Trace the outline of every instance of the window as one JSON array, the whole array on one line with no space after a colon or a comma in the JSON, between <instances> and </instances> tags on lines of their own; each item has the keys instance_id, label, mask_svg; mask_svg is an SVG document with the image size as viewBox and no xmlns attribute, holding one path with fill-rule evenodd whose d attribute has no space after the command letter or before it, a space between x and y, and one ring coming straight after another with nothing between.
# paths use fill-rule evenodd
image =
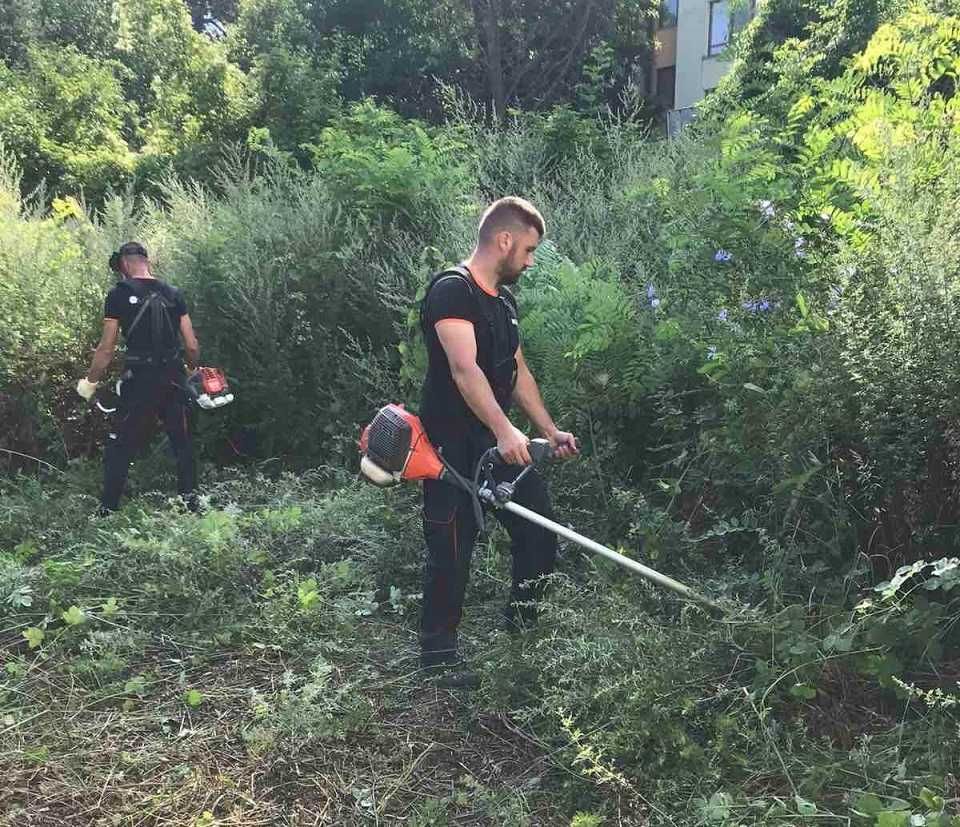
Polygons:
<instances>
[{"instance_id":1,"label":"window","mask_svg":"<svg viewBox=\"0 0 960 827\"><path fill-rule=\"evenodd\" d=\"M660 28L669 28L677 25L678 5L679 0L662 0L660 8Z\"/></svg>"},{"instance_id":2,"label":"window","mask_svg":"<svg viewBox=\"0 0 960 827\"><path fill-rule=\"evenodd\" d=\"M665 109L670 110L674 109L675 99L676 71L676 66L671 66L658 69L656 76L656 101Z\"/></svg>"},{"instance_id":3,"label":"window","mask_svg":"<svg viewBox=\"0 0 960 827\"><path fill-rule=\"evenodd\" d=\"M711 0L710 5L708 56L714 56L723 51L730 43L734 33L741 30L747 25L755 10L756 0L742 1L735 4L736 8L731 12L727 0Z\"/></svg>"},{"instance_id":4,"label":"window","mask_svg":"<svg viewBox=\"0 0 960 827\"><path fill-rule=\"evenodd\" d=\"M718 54L726 48L729 42L732 23L727 0L711 0L710 4L708 54L710 56Z\"/></svg>"}]
</instances>

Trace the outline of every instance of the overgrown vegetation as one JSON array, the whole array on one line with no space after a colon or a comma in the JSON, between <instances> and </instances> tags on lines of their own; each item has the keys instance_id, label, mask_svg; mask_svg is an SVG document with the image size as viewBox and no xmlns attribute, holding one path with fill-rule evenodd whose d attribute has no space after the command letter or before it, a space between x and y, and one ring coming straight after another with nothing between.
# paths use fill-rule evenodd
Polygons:
<instances>
[{"instance_id":1,"label":"overgrown vegetation","mask_svg":"<svg viewBox=\"0 0 960 827\"><path fill-rule=\"evenodd\" d=\"M442 119L413 120L369 99L342 105L317 56L296 39L305 30L270 4L239 4L248 48L223 78L290 77L317 108L272 93L256 99L263 115L245 147L207 156L215 126L170 103L193 127L137 133L185 143L158 151L141 196L109 193L100 151L122 130L131 88L156 96L153 69L130 67L121 91L78 51L58 78L40 37L1 74L26 101L74 75L82 119L61 125L72 142L70 166L44 168L60 198L25 197L21 174L41 169L10 143L0 174L0 412L7 481L0 504L0 629L5 788L2 818L42 823L41 802L64 824L101 810L121 823L248 824L262 823L729 824L959 825L958 453L958 140L955 85L960 66L960 17L953 3L768 1L734 47L739 61L693 128L669 144L650 138L642 105L595 117L597 96L582 88L574 106L511 113L495 124L458 89L444 89ZM519 288L525 350L557 419L583 438L585 459L549 471L561 514L580 528L724 600L728 616L714 620L567 548L540 628L515 640L491 631L504 573L499 537L482 545L468 609L468 652L484 675L475 695L428 692L413 667L420 553L414 490L386 498L351 481L358 425L389 398L416 404L424 357L416 335L415 300L431 272L468 251L478 212L491 197L519 191L544 209L550 234ZM240 402L200 426L211 510L198 521L163 503L163 448L137 467L135 498L120 516L92 523L96 445L105 424L71 395L96 335L109 249L130 236L146 240L161 274L185 289L207 357L228 367ZM172 155L202 159L202 181L162 171ZM50 123L21 145L65 158ZM85 207L72 169L102 184L102 204ZM128 169L145 171L143 143ZM28 103L21 110L45 118L52 110Z\"/></svg>"}]
</instances>

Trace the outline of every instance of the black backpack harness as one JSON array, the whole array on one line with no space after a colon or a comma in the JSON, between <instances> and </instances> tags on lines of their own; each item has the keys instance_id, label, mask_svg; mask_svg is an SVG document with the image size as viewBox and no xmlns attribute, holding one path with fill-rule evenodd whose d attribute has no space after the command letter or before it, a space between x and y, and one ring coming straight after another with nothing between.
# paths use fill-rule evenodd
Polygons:
<instances>
[{"instance_id":1,"label":"black backpack harness","mask_svg":"<svg viewBox=\"0 0 960 827\"><path fill-rule=\"evenodd\" d=\"M172 312L176 307L172 288L161 282L157 282L157 289L151 291L134 279L127 278L120 282L129 288L140 304L140 308L126 332L125 337L129 343L131 335L149 312L151 350L127 350L125 357L125 367L162 367L172 364L182 356L177 328L172 321Z\"/></svg>"},{"instance_id":2,"label":"black backpack harness","mask_svg":"<svg viewBox=\"0 0 960 827\"><path fill-rule=\"evenodd\" d=\"M481 316L486 320L491 342L490 352L486 354L478 353L478 363L490 383L496 399L504 411L508 410L516 382L517 372L516 352L519 346L519 332L516 306L505 296L506 290L502 288L498 297L507 311L508 333L506 342L497 335L495 319L480 295L480 288L468 268L461 264L441 271L431 279L420 305L420 326L426 342L427 335L426 310L429 295L434 286L444 280L454 278L464 282L468 287L480 311Z\"/></svg>"}]
</instances>

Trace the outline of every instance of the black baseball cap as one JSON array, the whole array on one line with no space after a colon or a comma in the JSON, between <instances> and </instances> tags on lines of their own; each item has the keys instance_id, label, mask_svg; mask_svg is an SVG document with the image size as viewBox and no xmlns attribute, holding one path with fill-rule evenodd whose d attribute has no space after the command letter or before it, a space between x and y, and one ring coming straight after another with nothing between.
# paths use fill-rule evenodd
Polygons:
<instances>
[{"instance_id":1,"label":"black baseball cap","mask_svg":"<svg viewBox=\"0 0 960 827\"><path fill-rule=\"evenodd\" d=\"M111 270L117 273L121 273L120 266L120 261L125 256L135 256L148 258L148 254L146 248L140 243L135 241L131 241L125 243L116 251L111 254L108 264Z\"/></svg>"}]
</instances>

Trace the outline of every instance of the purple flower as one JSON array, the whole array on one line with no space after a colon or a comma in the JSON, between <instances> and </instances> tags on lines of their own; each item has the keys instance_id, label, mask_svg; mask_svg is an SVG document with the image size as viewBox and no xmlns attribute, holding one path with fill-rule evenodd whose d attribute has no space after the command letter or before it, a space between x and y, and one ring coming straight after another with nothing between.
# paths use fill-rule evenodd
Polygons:
<instances>
[{"instance_id":1,"label":"purple flower","mask_svg":"<svg viewBox=\"0 0 960 827\"><path fill-rule=\"evenodd\" d=\"M717 250L714 256L715 262L721 263L725 263L729 262L733 260L733 254L726 250L721 248Z\"/></svg>"},{"instance_id":2,"label":"purple flower","mask_svg":"<svg viewBox=\"0 0 960 827\"><path fill-rule=\"evenodd\" d=\"M660 300L657 296L656 288L652 283L648 283L646 290L647 298L651 307L656 308L660 306Z\"/></svg>"},{"instance_id":3,"label":"purple flower","mask_svg":"<svg viewBox=\"0 0 960 827\"><path fill-rule=\"evenodd\" d=\"M722 322L726 322L728 318L728 312L726 308L723 308L718 312L717 319Z\"/></svg>"},{"instance_id":4,"label":"purple flower","mask_svg":"<svg viewBox=\"0 0 960 827\"><path fill-rule=\"evenodd\" d=\"M836 310L839 305L839 302L842 295L842 287L835 285L829 289L828 310L832 311Z\"/></svg>"},{"instance_id":5,"label":"purple flower","mask_svg":"<svg viewBox=\"0 0 960 827\"><path fill-rule=\"evenodd\" d=\"M760 299L744 302L742 305L743 309L754 314L759 313L763 313L770 310L775 306L767 299Z\"/></svg>"}]
</instances>

